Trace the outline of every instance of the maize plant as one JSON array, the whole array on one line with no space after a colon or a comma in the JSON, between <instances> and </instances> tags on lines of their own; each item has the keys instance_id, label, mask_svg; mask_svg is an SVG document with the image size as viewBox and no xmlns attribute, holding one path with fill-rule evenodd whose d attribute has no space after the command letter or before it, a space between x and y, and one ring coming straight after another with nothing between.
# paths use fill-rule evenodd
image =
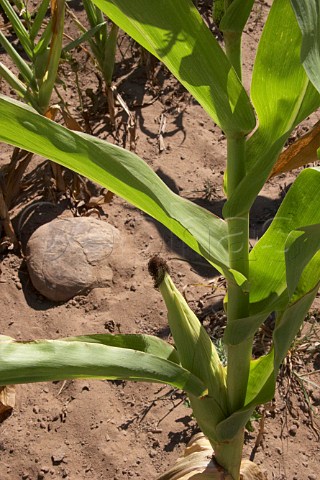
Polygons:
<instances>
[{"instance_id":1,"label":"maize plant","mask_svg":"<svg viewBox=\"0 0 320 480\"><path fill-rule=\"evenodd\" d=\"M0 78L3 78L22 100L32 106L40 114L54 119L56 111L49 108L53 89L55 85L61 52L62 44L64 20L64 0L51 0L51 18L47 23L45 19L50 4L50 0L43 0L35 12L33 21L30 14L22 2L18 0L14 2L15 9L8 0L0 0L0 4L9 21L7 28L13 28L23 50L21 55L0 29L0 43L12 61L18 72L18 76L0 61ZM0 186L0 217L4 224L5 235L12 245L17 246L17 239L11 223L9 211L19 191L21 179L32 158L33 154L27 151L15 148L11 158L10 164L5 166L0 173L2 178ZM59 189L63 189L60 167L53 165L53 170Z\"/></svg>"},{"instance_id":2,"label":"maize plant","mask_svg":"<svg viewBox=\"0 0 320 480\"><path fill-rule=\"evenodd\" d=\"M3 336L0 345L0 384L89 377L166 383L185 390L199 426L212 448L205 446L206 456L198 455L201 445L160 479L199 478L261 479L263 474L254 466L241 466L244 428L255 408L273 398L278 371L318 291L320 282L320 167L306 168L298 176L286 195L269 228L251 250L249 243L249 225L250 209L265 182L276 170L280 158L282 171L315 158L320 144L317 131L310 134L284 156L282 150L293 129L320 106L320 43L318 27L320 19L319 0L274 0L258 45L249 96L242 84L241 37L253 5L253 0L226 0L220 26L224 36L224 49L220 46L205 25L191 0L94 0L95 4L115 23L165 64L194 97L227 136L227 152L225 178L226 201L221 218L172 192L137 155L85 134L69 131L41 116L32 108L2 96L0 100L0 140L47 157L98 182L161 222L226 277L228 289L225 301L227 320L223 341L227 349L227 367L223 366L210 338L174 284L165 261L157 257L150 260L149 269L167 307L168 320L174 341L174 347L151 335L97 335L48 341L22 342ZM258 329L272 313L276 317L271 350L260 358L252 359L253 339Z\"/></svg>"},{"instance_id":3,"label":"maize plant","mask_svg":"<svg viewBox=\"0 0 320 480\"><path fill-rule=\"evenodd\" d=\"M80 37L72 42L63 49L62 53L65 54L81 44L82 42L87 41L94 59L102 75L104 81L108 105L108 110L112 124L115 124L115 107L114 90L112 87L112 81L114 69L117 43L118 33L119 27L112 23L106 21L101 10L95 6L92 0L83 0L83 4L91 28L88 31L69 8L69 12L72 16L77 26L81 33Z\"/></svg>"}]
</instances>

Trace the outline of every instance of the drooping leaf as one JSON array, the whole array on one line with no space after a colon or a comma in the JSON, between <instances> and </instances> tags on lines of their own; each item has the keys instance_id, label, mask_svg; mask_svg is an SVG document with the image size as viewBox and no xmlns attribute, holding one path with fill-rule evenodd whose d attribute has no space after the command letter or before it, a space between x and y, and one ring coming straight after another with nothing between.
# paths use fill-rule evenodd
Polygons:
<instances>
[{"instance_id":1,"label":"drooping leaf","mask_svg":"<svg viewBox=\"0 0 320 480\"><path fill-rule=\"evenodd\" d=\"M282 152L272 170L270 176L271 177L287 172L313 162L317 161L317 151L320 145L320 121L318 121L311 130L310 130L303 136L290 145L286 150Z\"/></svg>"},{"instance_id":2,"label":"drooping leaf","mask_svg":"<svg viewBox=\"0 0 320 480\"><path fill-rule=\"evenodd\" d=\"M242 215L247 212L267 179L285 143L295 126L319 107L320 103L320 96L309 80L300 61L301 33L289 0L274 0L260 40L254 67L251 90L251 97L258 116L259 126L247 143L247 151L246 155L247 173L224 207L223 213L225 218Z\"/></svg>"},{"instance_id":3,"label":"drooping leaf","mask_svg":"<svg viewBox=\"0 0 320 480\"><path fill-rule=\"evenodd\" d=\"M249 133L255 127L255 118L247 95L236 74L215 38L203 22L200 15L191 0L134 0L93 0L96 5L115 23L155 56L160 59L197 100L214 120L225 132L243 134Z\"/></svg>"},{"instance_id":4,"label":"drooping leaf","mask_svg":"<svg viewBox=\"0 0 320 480\"><path fill-rule=\"evenodd\" d=\"M183 389L190 394L200 397L206 393L206 388L200 380L185 369L175 363L148 353L131 349L108 346L100 343L60 340L47 340L31 342L21 342L9 341L0 337L0 385L84 378L118 379L164 383Z\"/></svg>"},{"instance_id":5,"label":"drooping leaf","mask_svg":"<svg viewBox=\"0 0 320 480\"><path fill-rule=\"evenodd\" d=\"M133 153L86 134L71 131L39 115L27 106L6 97L0 95L0 141L31 151L54 161L83 175L104 186L161 222L188 245L203 256L228 276L227 226L225 222L208 211L173 193L142 159Z\"/></svg>"},{"instance_id":6,"label":"drooping leaf","mask_svg":"<svg viewBox=\"0 0 320 480\"><path fill-rule=\"evenodd\" d=\"M175 363L179 363L179 357L174 347L166 342L154 336L142 334L92 334L94 335L89 335L70 337L61 340L91 343L97 343L110 346L134 350L152 354L161 358L167 359Z\"/></svg>"},{"instance_id":7,"label":"drooping leaf","mask_svg":"<svg viewBox=\"0 0 320 480\"><path fill-rule=\"evenodd\" d=\"M320 5L318 0L291 0L292 6L296 15L302 34L301 61L309 78L315 87L320 93Z\"/></svg>"}]
</instances>

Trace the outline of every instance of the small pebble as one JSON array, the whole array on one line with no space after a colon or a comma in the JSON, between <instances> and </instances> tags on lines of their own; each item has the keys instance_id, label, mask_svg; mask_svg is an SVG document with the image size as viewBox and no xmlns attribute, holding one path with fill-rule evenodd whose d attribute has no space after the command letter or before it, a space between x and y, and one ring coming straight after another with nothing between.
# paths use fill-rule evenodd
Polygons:
<instances>
[{"instance_id":1,"label":"small pebble","mask_svg":"<svg viewBox=\"0 0 320 480\"><path fill-rule=\"evenodd\" d=\"M297 432L298 427L296 425L292 425L289 429L289 433L291 436L295 436Z\"/></svg>"}]
</instances>

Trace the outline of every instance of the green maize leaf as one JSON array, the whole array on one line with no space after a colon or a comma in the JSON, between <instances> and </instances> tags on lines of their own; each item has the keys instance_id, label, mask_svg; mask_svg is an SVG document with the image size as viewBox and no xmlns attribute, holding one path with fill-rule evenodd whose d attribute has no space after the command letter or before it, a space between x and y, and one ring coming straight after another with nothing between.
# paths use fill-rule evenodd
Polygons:
<instances>
[{"instance_id":1,"label":"green maize leaf","mask_svg":"<svg viewBox=\"0 0 320 480\"><path fill-rule=\"evenodd\" d=\"M40 4L35 18L32 24L31 28L29 32L29 38L33 43L38 34L43 23L46 14L49 7L50 0L42 0L41 4Z\"/></svg>"},{"instance_id":2,"label":"green maize leaf","mask_svg":"<svg viewBox=\"0 0 320 480\"><path fill-rule=\"evenodd\" d=\"M217 425L216 432L219 442L231 441L247 423L252 415L257 405L263 404L272 398L274 394L273 358L272 350L268 355L262 357L256 360L252 360L250 366L250 374L246 397L246 405L241 409L235 412Z\"/></svg>"},{"instance_id":3,"label":"green maize leaf","mask_svg":"<svg viewBox=\"0 0 320 480\"><path fill-rule=\"evenodd\" d=\"M268 354L256 360L251 361L251 365L246 397L245 406L218 424L216 430L217 437L219 441L226 441L230 440L245 426L256 406L270 401L273 397L275 392L276 380L279 368L300 328L317 294L320 284L320 252L309 263L302 275L292 300L287 308L278 314L276 325L273 335L273 348ZM316 284L314 278L316 275L318 279Z\"/></svg>"},{"instance_id":4,"label":"green maize leaf","mask_svg":"<svg viewBox=\"0 0 320 480\"><path fill-rule=\"evenodd\" d=\"M93 4L92 0L83 0L83 5L85 9L90 25L92 28L101 23L105 21L102 11L97 7ZM95 42L93 42L98 51L95 53L91 43L92 50L96 58L99 58L99 63L103 63L101 59L104 57L103 49L104 51L104 46L108 36L107 33L107 24L104 28L95 34Z\"/></svg>"},{"instance_id":5,"label":"green maize leaf","mask_svg":"<svg viewBox=\"0 0 320 480\"><path fill-rule=\"evenodd\" d=\"M255 0L233 0L233 1L228 8L223 17L220 24L220 30L241 33L243 30L247 21L253 6Z\"/></svg>"},{"instance_id":6,"label":"green maize leaf","mask_svg":"<svg viewBox=\"0 0 320 480\"><path fill-rule=\"evenodd\" d=\"M32 45L29 36L29 34L8 0L0 0L0 5L9 19L19 40L30 60L32 60Z\"/></svg>"},{"instance_id":7,"label":"green maize leaf","mask_svg":"<svg viewBox=\"0 0 320 480\"><path fill-rule=\"evenodd\" d=\"M26 98L27 96L27 88L25 84L19 80L19 78L15 75L1 62L0 63L0 78L2 77L18 94L21 98Z\"/></svg>"},{"instance_id":8,"label":"green maize leaf","mask_svg":"<svg viewBox=\"0 0 320 480\"><path fill-rule=\"evenodd\" d=\"M276 376L274 373L274 349L272 348L268 354L261 357L250 362L250 372L245 401L245 405L253 407L271 400L274 396Z\"/></svg>"},{"instance_id":9,"label":"green maize leaf","mask_svg":"<svg viewBox=\"0 0 320 480\"><path fill-rule=\"evenodd\" d=\"M287 239L285 248L286 264L286 275L289 298L291 298L299 282L301 274L306 266L309 262L316 252L320 250L320 224L316 224L300 228L290 233ZM320 279L320 272L317 273ZM312 276L314 278L315 271Z\"/></svg>"},{"instance_id":10,"label":"green maize leaf","mask_svg":"<svg viewBox=\"0 0 320 480\"><path fill-rule=\"evenodd\" d=\"M177 289L162 264L158 268L156 263L157 275L163 277L159 287L168 311L168 320L170 328L180 360L182 366L201 379L208 389L208 394L206 397L199 399L193 396L189 396L193 412L201 429L210 440L215 441L215 425L225 418L227 413L226 408L227 402L225 372L215 348L210 338L196 316L190 308L184 298ZM153 258L148 266L150 270L152 265L155 260ZM157 256L155 261L159 262Z\"/></svg>"},{"instance_id":11,"label":"green maize leaf","mask_svg":"<svg viewBox=\"0 0 320 480\"><path fill-rule=\"evenodd\" d=\"M95 334L91 335L68 337L61 340L91 343L97 343L105 345L145 352L157 356L157 357L166 359L178 364L180 363L177 352L173 346L155 336L140 334Z\"/></svg>"},{"instance_id":12,"label":"green maize leaf","mask_svg":"<svg viewBox=\"0 0 320 480\"><path fill-rule=\"evenodd\" d=\"M39 103L42 113L46 113L47 109L49 105L52 92L55 84L60 59L61 55L64 25L65 4L65 0L55 0L52 4L52 31L50 47L48 58L46 64L46 69L39 88Z\"/></svg>"},{"instance_id":13,"label":"green maize leaf","mask_svg":"<svg viewBox=\"0 0 320 480\"><path fill-rule=\"evenodd\" d=\"M193 249L204 257L228 276L227 226L225 222L208 211L173 193L153 171L146 163L133 153L86 134L77 132L71 131L47 119L36 113L29 107L6 97L0 95L0 141L37 153L81 174L104 186L161 222Z\"/></svg>"},{"instance_id":14,"label":"green maize leaf","mask_svg":"<svg viewBox=\"0 0 320 480\"><path fill-rule=\"evenodd\" d=\"M259 127L248 141L246 154L247 174L230 197L225 206L223 212L225 218L241 215L249 210L252 204L268 177L286 141L292 132L293 128L320 106L320 96L309 80L300 61L301 33L289 0L274 0L259 45L254 67L251 91L252 101L255 107L259 121Z\"/></svg>"},{"instance_id":15,"label":"green maize leaf","mask_svg":"<svg viewBox=\"0 0 320 480\"><path fill-rule=\"evenodd\" d=\"M113 347L98 343L61 340L47 340L31 342L10 342L0 337L0 385L61 380L83 378L117 379L163 383L185 390L188 393L200 397L205 394L206 389L201 380L177 364L151 354L124 348Z\"/></svg>"},{"instance_id":16,"label":"green maize leaf","mask_svg":"<svg viewBox=\"0 0 320 480\"><path fill-rule=\"evenodd\" d=\"M228 322L224 332L223 341L225 345L237 345L254 336L254 335L262 323L265 321L272 310L264 312L244 318L240 318L231 322Z\"/></svg>"},{"instance_id":17,"label":"green maize leaf","mask_svg":"<svg viewBox=\"0 0 320 480\"><path fill-rule=\"evenodd\" d=\"M250 301L252 314L259 313L266 310L272 302L272 309L282 309L286 306L295 287L300 274L308 261L316 252L319 246L320 200L319 192L320 168L310 168L302 171L289 190L274 219L267 231L254 247L250 253L249 259L250 263ZM316 271L310 275L314 282L318 282ZM288 287L286 271L290 277ZM296 250L303 248L304 252ZM280 305L276 303L281 300Z\"/></svg>"},{"instance_id":18,"label":"green maize leaf","mask_svg":"<svg viewBox=\"0 0 320 480\"><path fill-rule=\"evenodd\" d=\"M34 56L35 60L47 50L49 46L51 40L52 28L52 19L50 19L39 40L34 49ZM39 74L37 74L37 78L41 78ZM45 65L44 67L41 68L45 68Z\"/></svg>"},{"instance_id":19,"label":"green maize leaf","mask_svg":"<svg viewBox=\"0 0 320 480\"><path fill-rule=\"evenodd\" d=\"M225 0L214 0L212 10L212 14L213 20L218 27L219 27L225 11Z\"/></svg>"},{"instance_id":20,"label":"green maize leaf","mask_svg":"<svg viewBox=\"0 0 320 480\"><path fill-rule=\"evenodd\" d=\"M83 0L83 5L86 11L87 16L91 27L92 28L97 25L97 24L101 22L98 19L98 11L99 11L95 6L91 0Z\"/></svg>"},{"instance_id":21,"label":"green maize leaf","mask_svg":"<svg viewBox=\"0 0 320 480\"><path fill-rule=\"evenodd\" d=\"M304 270L301 276L297 287L286 309L277 313L276 325L273 334L273 347L269 354L251 362L251 367L246 399L246 404L250 405L253 403L256 405L270 401L274 396L277 374L282 362L291 346L318 291L320 283L320 251L311 260Z\"/></svg>"},{"instance_id":22,"label":"green maize leaf","mask_svg":"<svg viewBox=\"0 0 320 480\"><path fill-rule=\"evenodd\" d=\"M301 61L309 78L317 90L320 92L320 5L318 0L291 0L291 3L297 18L303 37L301 51Z\"/></svg>"},{"instance_id":23,"label":"green maize leaf","mask_svg":"<svg viewBox=\"0 0 320 480\"><path fill-rule=\"evenodd\" d=\"M273 334L274 342L275 358L274 360L276 373L299 330L306 316L319 289L320 279L319 281L320 265L320 256L318 253L312 262L311 261L303 275L294 299L287 308L283 312L279 312L275 329ZM306 285L310 284L310 279L306 278L313 270L315 266L318 274L318 282L306 295L305 292Z\"/></svg>"},{"instance_id":24,"label":"green maize leaf","mask_svg":"<svg viewBox=\"0 0 320 480\"><path fill-rule=\"evenodd\" d=\"M116 56L117 40L118 36L119 28L116 24L112 24L109 33L108 37L104 40L104 57L102 67L102 72L107 85L110 86L112 81L113 71L114 73L114 67Z\"/></svg>"},{"instance_id":25,"label":"green maize leaf","mask_svg":"<svg viewBox=\"0 0 320 480\"><path fill-rule=\"evenodd\" d=\"M45 77L48 60L50 52L49 48L42 49L41 47L41 52L39 51L35 57L34 62L33 62L35 74L38 84L41 84L42 79ZM43 114L43 109L39 108L39 113Z\"/></svg>"},{"instance_id":26,"label":"green maize leaf","mask_svg":"<svg viewBox=\"0 0 320 480\"><path fill-rule=\"evenodd\" d=\"M223 51L214 37L202 20L200 15L190 0L123 0L94 0L95 4L115 23L145 48L162 61L203 107L212 118L225 132L245 135L255 127L255 119L252 107L241 83Z\"/></svg>"},{"instance_id":27,"label":"green maize leaf","mask_svg":"<svg viewBox=\"0 0 320 480\"><path fill-rule=\"evenodd\" d=\"M67 52L68 52L76 48L83 43L88 40L99 31L102 27L106 25L106 21L97 25L91 29L87 31L78 38L74 40L68 44L63 48L61 53L63 57Z\"/></svg>"},{"instance_id":28,"label":"green maize leaf","mask_svg":"<svg viewBox=\"0 0 320 480\"><path fill-rule=\"evenodd\" d=\"M208 387L209 391L209 395L216 395L220 401L221 407L226 404L225 372L215 348L209 336L194 313L190 308L182 295L175 286L167 272L159 288L167 307L168 313L168 321L170 328L179 357L182 366L190 371L200 378Z\"/></svg>"},{"instance_id":29,"label":"green maize leaf","mask_svg":"<svg viewBox=\"0 0 320 480\"><path fill-rule=\"evenodd\" d=\"M28 85L31 84L30 87L34 83L33 74L29 66L28 65L19 54L12 45L3 34L0 29L0 43L6 51L18 69L21 74Z\"/></svg>"}]
</instances>

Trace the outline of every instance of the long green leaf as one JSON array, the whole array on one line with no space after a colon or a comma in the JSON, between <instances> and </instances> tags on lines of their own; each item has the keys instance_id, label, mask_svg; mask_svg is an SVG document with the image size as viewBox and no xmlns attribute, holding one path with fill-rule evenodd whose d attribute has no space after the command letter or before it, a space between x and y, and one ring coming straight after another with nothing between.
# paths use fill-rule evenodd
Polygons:
<instances>
[{"instance_id":1,"label":"long green leaf","mask_svg":"<svg viewBox=\"0 0 320 480\"><path fill-rule=\"evenodd\" d=\"M242 32L248 19L254 3L254 0L233 0L222 18L219 28L223 31L237 32L240 33Z\"/></svg>"},{"instance_id":2,"label":"long green leaf","mask_svg":"<svg viewBox=\"0 0 320 480\"><path fill-rule=\"evenodd\" d=\"M66 338L62 340L91 343L98 343L104 345L140 351L154 355L171 361L178 364L179 363L179 357L175 348L171 345L155 336L140 334L94 334L92 335L79 336Z\"/></svg>"},{"instance_id":3,"label":"long green leaf","mask_svg":"<svg viewBox=\"0 0 320 480\"><path fill-rule=\"evenodd\" d=\"M118 379L165 383L184 390L188 393L200 397L205 394L206 389L203 383L195 376L175 363L148 353L90 342L59 340L48 340L32 342L10 342L5 338L0 339L0 385L82 378Z\"/></svg>"},{"instance_id":4,"label":"long green leaf","mask_svg":"<svg viewBox=\"0 0 320 480\"><path fill-rule=\"evenodd\" d=\"M39 103L42 113L45 113L49 105L51 96L55 83L61 54L64 25L65 5L65 0L55 0L52 4L52 33L49 53L44 76L41 80L39 91Z\"/></svg>"},{"instance_id":5,"label":"long green leaf","mask_svg":"<svg viewBox=\"0 0 320 480\"><path fill-rule=\"evenodd\" d=\"M132 153L86 134L71 131L39 115L27 106L6 97L0 95L0 141L14 145L46 157L91 179L121 196L165 225L188 245L203 256L228 276L227 226L225 222L199 206L174 194L152 170L147 165L144 161Z\"/></svg>"},{"instance_id":6,"label":"long green leaf","mask_svg":"<svg viewBox=\"0 0 320 480\"><path fill-rule=\"evenodd\" d=\"M112 24L110 28L109 34L107 38L105 39L104 44L104 55L102 68L102 72L107 85L107 86L111 86L116 56L117 41L119 28L116 24Z\"/></svg>"},{"instance_id":7,"label":"long green leaf","mask_svg":"<svg viewBox=\"0 0 320 480\"><path fill-rule=\"evenodd\" d=\"M102 22L104 23L99 24L82 34L81 36L67 44L62 50L62 55L63 55L72 50L76 48L83 43L88 40L99 31L102 27L106 25L106 22Z\"/></svg>"},{"instance_id":8,"label":"long green leaf","mask_svg":"<svg viewBox=\"0 0 320 480\"><path fill-rule=\"evenodd\" d=\"M49 46L51 38L52 30L52 19L50 19L47 25L42 33L40 38L34 49L34 54L35 60L47 50ZM39 75L38 73L37 78L41 78L40 73ZM43 71L45 68L45 64L42 68Z\"/></svg>"},{"instance_id":9,"label":"long green leaf","mask_svg":"<svg viewBox=\"0 0 320 480\"><path fill-rule=\"evenodd\" d=\"M273 166L293 128L320 106L320 96L309 80L300 61L301 33L289 0L274 0L259 45L254 67L251 91L251 96L259 121L259 127L248 141L246 158L247 166L247 174L238 186L224 207L223 213L225 218L241 215L249 210L254 200L270 174Z\"/></svg>"},{"instance_id":10,"label":"long green leaf","mask_svg":"<svg viewBox=\"0 0 320 480\"><path fill-rule=\"evenodd\" d=\"M255 126L255 118L247 95L236 74L215 38L203 22L200 15L190 0L115 0L94 0L95 4L115 23L145 48L162 61L176 77L189 91L223 130L228 133L245 134L249 133Z\"/></svg>"},{"instance_id":11,"label":"long green leaf","mask_svg":"<svg viewBox=\"0 0 320 480\"><path fill-rule=\"evenodd\" d=\"M291 0L292 6L295 12L303 37L301 51L301 61L309 78L315 87L320 93L320 5L318 0Z\"/></svg>"},{"instance_id":12,"label":"long green leaf","mask_svg":"<svg viewBox=\"0 0 320 480\"><path fill-rule=\"evenodd\" d=\"M0 4L3 8L13 27L24 49L30 60L32 60L33 53L32 52L32 45L28 33L20 19L12 7L8 0L0 0Z\"/></svg>"},{"instance_id":13,"label":"long green leaf","mask_svg":"<svg viewBox=\"0 0 320 480\"><path fill-rule=\"evenodd\" d=\"M19 95L20 97L25 98L26 98L27 94L27 88L25 84L19 80L19 78L15 75L1 62L0 63L0 78L2 77Z\"/></svg>"},{"instance_id":14,"label":"long green leaf","mask_svg":"<svg viewBox=\"0 0 320 480\"><path fill-rule=\"evenodd\" d=\"M18 69L20 73L23 77L27 84L31 84L31 87L34 82L33 73L28 65L19 54L12 45L3 34L0 29L0 43L6 51Z\"/></svg>"},{"instance_id":15,"label":"long green leaf","mask_svg":"<svg viewBox=\"0 0 320 480\"><path fill-rule=\"evenodd\" d=\"M43 23L46 14L49 7L50 0L42 0L40 5L39 6L36 16L32 24L32 26L29 33L29 37L31 41L34 41L38 34Z\"/></svg>"}]
</instances>

